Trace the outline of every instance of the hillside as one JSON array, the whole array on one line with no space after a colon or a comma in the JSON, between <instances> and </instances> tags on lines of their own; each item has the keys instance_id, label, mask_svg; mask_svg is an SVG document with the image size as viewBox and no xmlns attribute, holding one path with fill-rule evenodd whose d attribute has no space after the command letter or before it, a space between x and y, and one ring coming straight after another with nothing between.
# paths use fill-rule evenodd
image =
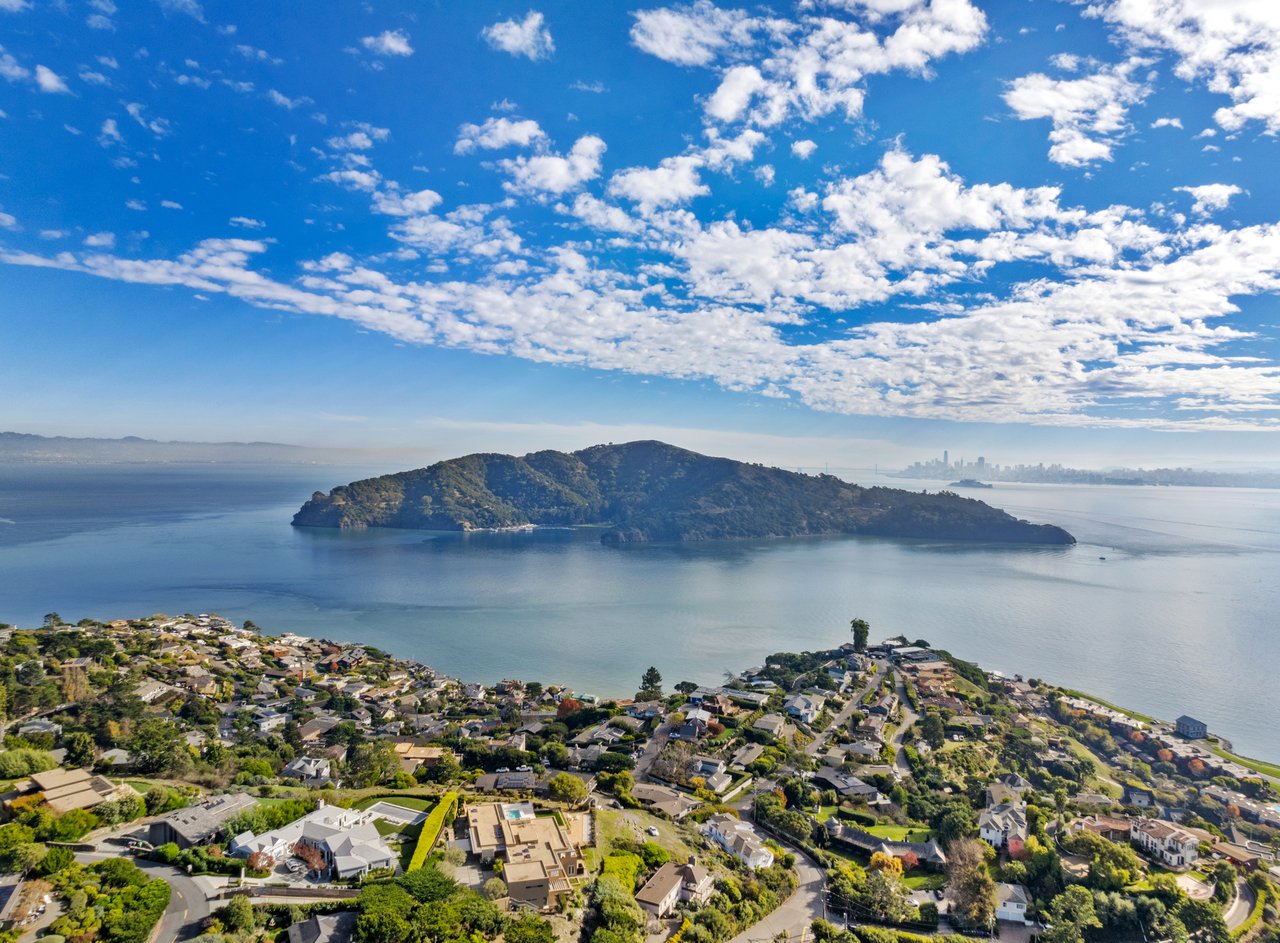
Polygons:
<instances>
[{"instance_id":1,"label":"hillside","mask_svg":"<svg viewBox=\"0 0 1280 943\"><path fill-rule=\"evenodd\" d=\"M452 531L529 526L605 525L604 542L673 541L849 534L1035 544L1071 544L1075 539L1060 527L1023 522L982 502L946 492L927 494L880 487L864 488L827 475L808 475L702 455L656 441L596 446L572 453L541 451L520 457L498 454L473 454L423 468L356 482L313 495L292 519L295 526L359 528L372 526Z\"/></svg>"}]
</instances>

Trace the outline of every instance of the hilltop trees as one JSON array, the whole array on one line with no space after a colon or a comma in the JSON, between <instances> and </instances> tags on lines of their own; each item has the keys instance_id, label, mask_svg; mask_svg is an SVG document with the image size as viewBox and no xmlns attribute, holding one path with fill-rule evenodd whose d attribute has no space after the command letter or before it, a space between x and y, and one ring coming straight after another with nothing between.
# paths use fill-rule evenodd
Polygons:
<instances>
[{"instance_id":1,"label":"hilltop trees","mask_svg":"<svg viewBox=\"0 0 1280 943\"><path fill-rule=\"evenodd\" d=\"M662 676L655 666L650 666L643 674L640 687L636 695L636 701L650 701L662 699Z\"/></svg>"},{"instance_id":2,"label":"hilltop trees","mask_svg":"<svg viewBox=\"0 0 1280 943\"><path fill-rule=\"evenodd\" d=\"M860 652L865 652L868 643L870 627L866 621L860 618L853 618L850 623L855 651Z\"/></svg>"}]
</instances>

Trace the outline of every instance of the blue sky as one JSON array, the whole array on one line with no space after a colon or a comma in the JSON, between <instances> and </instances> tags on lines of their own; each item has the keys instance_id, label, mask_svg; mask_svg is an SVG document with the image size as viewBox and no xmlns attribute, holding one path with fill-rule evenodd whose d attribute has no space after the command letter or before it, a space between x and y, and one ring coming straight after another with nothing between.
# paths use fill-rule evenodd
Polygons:
<instances>
[{"instance_id":1,"label":"blue sky","mask_svg":"<svg viewBox=\"0 0 1280 943\"><path fill-rule=\"evenodd\" d=\"M307 3L305 16L284 16L274 4L0 0L0 425L25 432L264 440L351 446L528 449L659 434L687 445L787 463L912 460L944 449L1004 461L1057 460L1079 464L1279 461L1280 208L1280 6L1265 0L1103 0L1099 3L842 0L785 5L570 3Z\"/></svg>"}]
</instances>

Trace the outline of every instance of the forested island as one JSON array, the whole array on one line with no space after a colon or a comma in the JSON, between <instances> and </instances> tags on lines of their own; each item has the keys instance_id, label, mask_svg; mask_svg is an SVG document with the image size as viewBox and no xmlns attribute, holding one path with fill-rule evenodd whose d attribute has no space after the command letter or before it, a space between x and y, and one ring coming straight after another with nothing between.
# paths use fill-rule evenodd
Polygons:
<instances>
[{"instance_id":1,"label":"forested island","mask_svg":"<svg viewBox=\"0 0 1280 943\"><path fill-rule=\"evenodd\" d=\"M931 494L879 487L864 488L829 475L810 475L700 454L653 440L595 446L572 453L547 450L520 456L484 453L443 461L428 467L367 479L314 494L292 519L295 526L346 528L383 527L454 531L549 526L603 526L605 543L838 535L858 535L1035 544L1072 544L1076 540L1060 527L1023 521L982 502L945 491Z\"/></svg>"}]
</instances>

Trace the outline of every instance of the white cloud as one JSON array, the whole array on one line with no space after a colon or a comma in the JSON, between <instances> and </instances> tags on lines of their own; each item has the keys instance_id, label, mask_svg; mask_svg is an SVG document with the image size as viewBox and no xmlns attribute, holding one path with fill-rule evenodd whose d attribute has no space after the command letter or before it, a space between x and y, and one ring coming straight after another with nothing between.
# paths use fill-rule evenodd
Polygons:
<instances>
[{"instance_id":1,"label":"white cloud","mask_svg":"<svg viewBox=\"0 0 1280 943\"><path fill-rule=\"evenodd\" d=\"M175 201L166 199L161 201L160 205L163 208L174 210L183 210L183 205Z\"/></svg>"},{"instance_id":2,"label":"white cloud","mask_svg":"<svg viewBox=\"0 0 1280 943\"><path fill-rule=\"evenodd\" d=\"M530 11L521 22L511 19L499 22L483 28L482 36L491 47L508 53L514 56L524 56L534 61L548 58L555 52L555 45L550 32L544 24L543 13L536 11Z\"/></svg>"},{"instance_id":3,"label":"white cloud","mask_svg":"<svg viewBox=\"0 0 1280 943\"><path fill-rule=\"evenodd\" d=\"M374 142L370 135L363 131L356 131L345 135L331 137L327 139L326 143L329 148L336 150L367 150L373 147Z\"/></svg>"},{"instance_id":4,"label":"white cloud","mask_svg":"<svg viewBox=\"0 0 1280 943\"><path fill-rule=\"evenodd\" d=\"M163 118L149 118L146 114L145 106L139 102L126 103L126 111L138 125L148 130L158 137L168 136L171 130L170 122ZM102 132L106 133L105 124Z\"/></svg>"},{"instance_id":5,"label":"white cloud","mask_svg":"<svg viewBox=\"0 0 1280 943\"><path fill-rule=\"evenodd\" d=\"M558 195L578 187L600 175L601 159L606 149L606 143L597 135L584 135L578 139L566 156L547 154L503 160L499 164L512 178L505 186L510 190L519 193L546 193Z\"/></svg>"},{"instance_id":6,"label":"white cloud","mask_svg":"<svg viewBox=\"0 0 1280 943\"><path fill-rule=\"evenodd\" d=\"M705 164L704 159L696 155L684 155L665 159L655 168L632 167L620 171L611 178L608 189L611 195L628 199L638 204L643 212L647 213L658 207L682 204L709 193L710 189L701 179L699 171Z\"/></svg>"},{"instance_id":7,"label":"white cloud","mask_svg":"<svg viewBox=\"0 0 1280 943\"><path fill-rule=\"evenodd\" d=\"M70 94L70 89L62 78L50 69L42 64L37 64L35 68L35 80L40 91L52 94Z\"/></svg>"},{"instance_id":8,"label":"white cloud","mask_svg":"<svg viewBox=\"0 0 1280 943\"><path fill-rule=\"evenodd\" d=\"M30 70L20 64L13 56L0 45L0 76L11 82L16 82L28 79L31 75Z\"/></svg>"},{"instance_id":9,"label":"white cloud","mask_svg":"<svg viewBox=\"0 0 1280 943\"><path fill-rule=\"evenodd\" d=\"M1241 187L1231 184L1209 184L1198 186L1186 186L1174 187L1176 191L1188 193L1194 200L1192 212L1198 215L1206 215L1211 212L1225 209L1233 196L1237 195L1243 192Z\"/></svg>"},{"instance_id":10,"label":"white cloud","mask_svg":"<svg viewBox=\"0 0 1280 943\"><path fill-rule=\"evenodd\" d=\"M1152 129L1156 129L1168 127L1179 129L1183 129L1183 124L1180 118L1176 117L1161 117L1152 122L1150 126Z\"/></svg>"},{"instance_id":11,"label":"white cloud","mask_svg":"<svg viewBox=\"0 0 1280 943\"><path fill-rule=\"evenodd\" d=\"M0 0L0 12L20 12L29 8L29 3L25 0Z\"/></svg>"},{"instance_id":12,"label":"white cloud","mask_svg":"<svg viewBox=\"0 0 1280 943\"><path fill-rule=\"evenodd\" d=\"M1101 160L1112 160L1112 150L1121 134L1128 129L1127 110L1150 94L1150 87L1132 77L1132 73L1149 65L1149 61L1134 57L1122 63L1100 67L1092 74L1080 78L1054 79L1039 72L1018 78L1010 84L1003 97L1016 116L1024 120L1049 118L1051 123L1049 159L1065 166L1082 166Z\"/></svg>"},{"instance_id":13,"label":"white cloud","mask_svg":"<svg viewBox=\"0 0 1280 943\"><path fill-rule=\"evenodd\" d=\"M0 228L13 230L18 228L18 223L16 217L6 212L0 211Z\"/></svg>"},{"instance_id":14,"label":"white cloud","mask_svg":"<svg viewBox=\"0 0 1280 943\"><path fill-rule=\"evenodd\" d=\"M289 110L293 110L297 108L312 104L314 102L308 97L291 98L273 88L267 91L266 96L272 103Z\"/></svg>"},{"instance_id":15,"label":"white cloud","mask_svg":"<svg viewBox=\"0 0 1280 943\"><path fill-rule=\"evenodd\" d=\"M107 119L102 122L100 133L98 140L101 145L105 147L114 144L123 143L123 138L119 131L117 123L114 119Z\"/></svg>"},{"instance_id":16,"label":"white cloud","mask_svg":"<svg viewBox=\"0 0 1280 943\"><path fill-rule=\"evenodd\" d=\"M440 194L431 190L425 190L409 193L402 193L397 190L375 192L373 205L376 212L394 216L411 216L431 213L442 201Z\"/></svg>"},{"instance_id":17,"label":"white cloud","mask_svg":"<svg viewBox=\"0 0 1280 943\"><path fill-rule=\"evenodd\" d=\"M803 160L807 160L814 152L817 147L817 143L811 140L804 139L792 141L791 150L793 154Z\"/></svg>"},{"instance_id":18,"label":"white cloud","mask_svg":"<svg viewBox=\"0 0 1280 943\"><path fill-rule=\"evenodd\" d=\"M751 65L734 66L726 72L718 88L708 101L705 109L707 114L721 122L732 122L738 120L750 103L753 96L769 86L758 69Z\"/></svg>"},{"instance_id":19,"label":"white cloud","mask_svg":"<svg viewBox=\"0 0 1280 943\"><path fill-rule=\"evenodd\" d=\"M699 0L691 6L661 8L637 12L630 38L638 48L665 61L688 66L707 66L724 50L747 47L753 40L752 35L757 23L740 10L722 10L706 0Z\"/></svg>"},{"instance_id":20,"label":"white cloud","mask_svg":"<svg viewBox=\"0 0 1280 943\"><path fill-rule=\"evenodd\" d=\"M144 212L147 208L145 202L137 199L131 199L126 201L125 207L133 211Z\"/></svg>"},{"instance_id":21,"label":"white cloud","mask_svg":"<svg viewBox=\"0 0 1280 943\"><path fill-rule=\"evenodd\" d=\"M237 44L234 48L235 52L244 58L253 61L262 62L277 65L281 64L283 60L270 54L266 50L245 44Z\"/></svg>"},{"instance_id":22,"label":"white cloud","mask_svg":"<svg viewBox=\"0 0 1280 943\"><path fill-rule=\"evenodd\" d=\"M164 9L185 14L203 23L205 19L201 5L195 0L157 0L158 4Z\"/></svg>"},{"instance_id":23,"label":"white cloud","mask_svg":"<svg viewBox=\"0 0 1280 943\"><path fill-rule=\"evenodd\" d=\"M1265 0L1108 0L1086 7L1086 14L1099 17L1116 27L1121 37L1136 49L1168 51L1175 57L1175 74L1184 81L1202 83L1213 93L1227 96L1233 102L1216 110L1214 118L1226 130L1237 130L1252 121L1260 121L1270 133L1280 132L1280 4Z\"/></svg>"},{"instance_id":24,"label":"white cloud","mask_svg":"<svg viewBox=\"0 0 1280 943\"><path fill-rule=\"evenodd\" d=\"M85 237L83 243L86 247L95 248L113 248L116 240L114 233L108 232L99 232Z\"/></svg>"},{"instance_id":25,"label":"white cloud","mask_svg":"<svg viewBox=\"0 0 1280 943\"><path fill-rule=\"evenodd\" d=\"M526 147L532 144L545 141L546 135L535 120L514 120L503 117L488 118L482 125L465 124L460 127L454 150L455 154L465 154L474 152L477 148L490 149L498 149L510 146Z\"/></svg>"},{"instance_id":26,"label":"white cloud","mask_svg":"<svg viewBox=\"0 0 1280 943\"><path fill-rule=\"evenodd\" d=\"M256 219L243 216L233 216L228 221L229 224L236 227L250 229L261 229L266 227L266 223Z\"/></svg>"},{"instance_id":27,"label":"white cloud","mask_svg":"<svg viewBox=\"0 0 1280 943\"><path fill-rule=\"evenodd\" d=\"M109 81L107 77L99 72L88 70L86 69L79 72L79 78L87 84L102 86L108 85Z\"/></svg>"},{"instance_id":28,"label":"white cloud","mask_svg":"<svg viewBox=\"0 0 1280 943\"><path fill-rule=\"evenodd\" d=\"M362 38L361 43L364 48L382 56L410 56L415 52L410 43L408 34L401 30L388 30L379 34Z\"/></svg>"}]
</instances>

